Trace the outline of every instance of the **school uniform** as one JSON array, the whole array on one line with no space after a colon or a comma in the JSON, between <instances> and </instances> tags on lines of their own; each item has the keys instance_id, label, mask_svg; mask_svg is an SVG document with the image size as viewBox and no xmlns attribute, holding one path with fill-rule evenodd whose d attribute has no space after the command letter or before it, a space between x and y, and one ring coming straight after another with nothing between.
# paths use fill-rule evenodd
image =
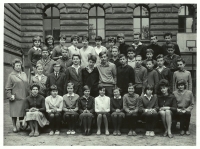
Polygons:
<instances>
[{"instance_id":1,"label":"school uniform","mask_svg":"<svg viewBox=\"0 0 200 149\"><path fill-rule=\"evenodd\" d=\"M184 90L183 93L178 93L180 92L176 91L173 92L175 97L176 97L177 103L177 108L179 109L186 110L186 112L185 113L179 112L177 110L176 117L180 119L180 129L183 130L188 131L190 122L191 112L194 106L194 99L193 94L192 92L188 90Z\"/></svg>"},{"instance_id":2,"label":"school uniform","mask_svg":"<svg viewBox=\"0 0 200 149\"><path fill-rule=\"evenodd\" d=\"M42 56L42 52L40 48L36 48L35 46L31 48L28 52L28 64L31 72L32 71L37 71L35 69L37 61L39 61L40 60Z\"/></svg>"},{"instance_id":3,"label":"school uniform","mask_svg":"<svg viewBox=\"0 0 200 149\"><path fill-rule=\"evenodd\" d=\"M99 93L98 91L99 77L99 72L97 68L95 67L92 69L91 70L88 66L82 69L82 78L83 86L88 85L88 86L90 89L90 95L93 97L97 97Z\"/></svg>"},{"instance_id":4,"label":"school uniform","mask_svg":"<svg viewBox=\"0 0 200 149\"><path fill-rule=\"evenodd\" d=\"M128 57L127 64L133 68L134 69L136 64L135 59L134 57L131 61Z\"/></svg>"},{"instance_id":5,"label":"school uniform","mask_svg":"<svg viewBox=\"0 0 200 149\"><path fill-rule=\"evenodd\" d=\"M55 61L57 61L59 58L59 56L62 56L62 49L65 49L69 51L67 47L63 45L59 44L61 45L54 46L56 47L53 49L52 55L52 59Z\"/></svg>"},{"instance_id":6,"label":"school uniform","mask_svg":"<svg viewBox=\"0 0 200 149\"><path fill-rule=\"evenodd\" d=\"M138 45L137 45L133 43L132 46L134 48L136 52L135 51L136 55L141 55L143 60L146 59L146 49L147 49L145 45L143 43L139 42Z\"/></svg>"},{"instance_id":7,"label":"school uniform","mask_svg":"<svg viewBox=\"0 0 200 149\"><path fill-rule=\"evenodd\" d=\"M164 56L164 52L163 49L160 45L156 44L151 44L147 46L147 49L152 49L154 51L152 59L153 58L155 61L156 59L156 58L159 54L163 54Z\"/></svg>"},{"instance_id":8,"label":"school uniform","mask_svg":"<svg viewBox=\"0 0 200 149\"><path fill-rule=\"evenodd\" d=\"M95 55L97 58L96 64L95 65L101 64L100 63L101 61L99 55L100 52L107 52L107 51L106 47L102 46L101 45L98 49L97 45L95 48L94 46Z\"/></svg>"},{"instance_id":9,"label":"school uniform","mask_svg":"<svg viewBox=\"0 0 200 149\"><path fill-rule=\"evenodd\" d=\"M68 67L66 71L66 81L67 83L72 82L74 85L74 93L79 94L77 95L82 96L83 92L82 91L82 86L83 88L82 83L82 68L83 67L79 66L77 68L73 65L69 67Z\"/></svg>"},{"instance_id":10,"label":"school uniform","mask_svg":"<svg viewBox=\"0 0 200 149\"><path fill-rule=\"evenodd\" d=\"M177 59L181 58L180 57L179 55L174 54L172 55L168 55L164 56L165 66L171 70L171 72L175 72L178 68L177 63Z\"/></svg>"},{"instance_id":11,"label":"school uniform","mask_svg":"<svg viewBox=\"0 0 200 149\"><path fill-rule=\"evenodd\" d=\"M173 91L177 90L177 89L176 85L178 80L182 79L186 81L186 90L188 90L192 91L192 80L191 73L188 71L184 69L184 70L179 71L181 70L179 70L174 72L173 77Z\"/></svg>"},{"instance_id":12,"label":"school uniform","mask_svg":"<svg viewBox=\"0 0 200 149\"><path fill-rule=\"evenodd\" d=\"M56 85L58 89L58 95L63 96L66 92L66 76L64 73L60 72L59 72L56 77L56 72L54 72L50 74L47 78L47 83L46 81L47 89L47 95L50 95L50 88L52 85Z\"/></svg>"},{"instance_id":13,"label":"school uniform","mask_svg":"<svg viewBox=\"0 0 200 149\"><path fill-rule=\"evenodd\" d=\"M119 44L118 50L119 49L120 54L124 54L127 58L127 55L128 51L127 50L130 46L124 42L125 43Z\"/></svg>"},{"instance_id":14,"label":"school uniform","mask_svg":"<svg viewBox=\"0 0 200 149\"><path fill-rule=\"evenodd\" d=\"M157 113L159 110L158 104L157 97L156 97L152 95L151 95L149 99L145 93L144 95L140 97L140 101L139 110L141 114L141 118L146 122L146 131L154 131L154 128L158 118L158 113ZM151 113L146 111L149 109L153 109L154 111Z\"/></svg>"},{"instance_id":15,"label":"school uniform","mask_svg":"<svg viewBox=\"0 0 200 149\"><path fill-rule=\"evenodd\" d=\"M69 52L69 56L71 59L74 54L79 55L80 55L80 49L79 49L73 45L72 45L68 47Z\"/></svg>"},{"instance_id":16,"label":"school uniform","mask_svg":"<svg viewBox=\"0 0 200 149\"><path fill-rule=\"evenodd\" d=\"M153 85L154 90L154 94L157 94L157 86L159 82L159 79L157 71L153 69L147 69L147 84L151 85L152 87Z\"/></svg>"},{"instance_id":17,"label":"school uniform","mask_svg":"<svg viewBox=\"0 0 200 149\"><path fill-rule=\"evenodd\" d=\"M128 93L128 84L131 83L135 84L135 75L134 71L132 67L128 65L124 66L123 68L123 66L119 66L117 69L117 86L122 90L121 94L122 96L127 93Z\"/></svg>"},{"instance_id":18,"label":"school uniform","mask_svg":"<svg viewBox=\"0 0 200 149\"><path fill-rule=\"evenodd\" d=\"M174 47L175 51L174 49L174 54L181 56L180 50L178 44L174 43L173 42ZM166 43L162 45L162 49L163 53L164 56L168 55L167 49L168 43L167 45Z\"/></svg>"},{"instance_id":19,"label":"school uniform","mask_svg":"<svg viewBox=\"0 0 200 149\"><path fill-rule=\"evenodd\" d=\"M46 60L42 58L41 60L37 61L37 64L41 64L43 67L43 74L47 76L50 74L51 69L52 65L56 62L53 60L49 57L49 58L46 59Z\"/></svg>"},{"instance_id":20,"label":"school uniform","mask_svg":"<svg viewBox=\"0 0 200 149\"><path fill-rule=\"evenodd\" d=\"M43 96L46 97L47 90L46 85L47 79L47 75L46 77L43 73L40 77L37 73L33 78L32 76L31 83L37 83L40 87L39 93L37 93Z\"/></svg>"},{"instance_id":21,"label":"school uniform","mask_svg":"<svg viewBox=\"0 0 200 149\"><path fill-rule=\"evenodd\" d=\"M66 75L66 71L68 67L72 66L73 63L71 58L67 58L63 57L62 58L57 60L57 61L61 66L63 69L63 71Z\"/></svg>"},{"instance_id":22,"label":"school uniform","mask_svg":"<svg viewBox=\"0 0 200 149\"><path fill-rule=\"evenodd\" d=\"M86 68L84 67L88 66L88 57L91 55L95 55L95 52L92 46L89 46L85 49L83 46L80 50L81 62L81 67Z\"/></svg>"}]
</instances>

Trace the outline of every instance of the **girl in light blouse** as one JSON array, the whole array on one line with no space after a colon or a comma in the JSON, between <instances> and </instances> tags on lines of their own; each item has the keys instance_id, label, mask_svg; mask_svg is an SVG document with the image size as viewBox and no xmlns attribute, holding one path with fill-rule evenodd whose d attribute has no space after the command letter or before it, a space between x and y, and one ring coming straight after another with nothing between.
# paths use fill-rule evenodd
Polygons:
<instances>
[{"instance_id":1,"label":"girl in light blouse","mask_svg":"<svg viewBox=\"0 0 200 149\"><path fill-rule=\"evenodd\" d=\"M65 94L63 97L63 112L64 110L63 120L69 124L69 131L68 129L67 134L75 134L75 127L79 114L77 113L78 111L78 103L79 95L74 93L73 90L74 92L74 84L72 83L68 83L67 86L67 90L68 94Z\"/></svg>"},{"instance_id":2,"label":"girl in light blouse","mask_svg":"<svg viewBox=\"0 0 200 149\"><path fill-rule=\"evenodd\" d=\"M50 88L51 94L50 96L46 97L45 102L46 112L48 113L50 124L50 130L51 128L49 135L53 135L54 133L54 128L55 130L55 134L58 135L60 134L59 128L60 129L61 118L61 114L63 106L63 97L58 95L58 90L56 85L52 85Z\"/></svg>"},{"instance_id":3,"label":"girl in light blouse","mask_svg":"<svg viewBox=\"0 0 200 149\"><path fill-rule=\"evenodd\" d=\"M101 127L100 129L102 120L103 119L105 127L105 134L108 135L109 135L108 124L108 120L110 116L110 98L107 96L105 96L105 87L101 85L99 85L98 88L99 92L99 96L95 98L95 111L97 115L97 135L100 135L101 133Z\"/></svg>"}]
</instances>

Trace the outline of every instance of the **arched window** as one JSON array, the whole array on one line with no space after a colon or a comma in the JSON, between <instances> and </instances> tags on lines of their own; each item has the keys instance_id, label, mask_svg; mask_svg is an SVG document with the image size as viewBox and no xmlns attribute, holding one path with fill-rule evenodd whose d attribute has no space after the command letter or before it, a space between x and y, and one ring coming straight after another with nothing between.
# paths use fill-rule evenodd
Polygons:
<instances>
[{"instance_id":1,"label":"arched window","mask_svg":"<svg viewBox=\"0 0 200 149\"><path fill-rule=\"evenodd\" d=\"M179 19L179 24L178 22L179 28L179 32L185 33L188 32L194 32L194 10L193 6L189 5L184 5L180 7L179 10L178 14L179 16L178 21Z\"/></svg>"},{"instance_id":2,"label":"arched window","mask_svg":"<svg viewBox=\"0 0 200 149\"><path fill-rule=\"evenodd\" d=\"M146 6L140 5L138 6L134 9L133 16L133 31L134 33L138 33L138 31L141 35L141 39L149 39L149 21L150 15L149 17L149 12L148 8L144 7Z\"/></svg>"},{"instance_id":3,"label":"arched window","mask_svg":"<svg viewBox=\"0 0 200 149\"><path fill-rule=\"evenodd\" d=\"M97 5L96 5L90 9L89 12L89 39L93 39L97 36L101 36L104 40L105 38L105 13L103 9Z\"/></svg>"},{"instance_id":4,"label":"arched window","mask_svg":"<svg viewBox=\"0 0 200 149\"><path fill-rule=\"evenodd\" d=\"M55 42L58 42L60 33L60 14L58 9L54 6L50 6L45 9L44 10L43 17L44 15L43 19L44 18L43 22L44 34L44 38L47 35L52 35L54 38Z\"/></svg>"}]
</instances>

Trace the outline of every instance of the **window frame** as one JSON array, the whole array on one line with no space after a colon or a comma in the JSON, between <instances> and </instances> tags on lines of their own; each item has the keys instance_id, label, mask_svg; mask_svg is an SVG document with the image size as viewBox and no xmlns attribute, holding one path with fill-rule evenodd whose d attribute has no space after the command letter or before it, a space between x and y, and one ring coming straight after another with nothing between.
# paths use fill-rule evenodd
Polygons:
<instances>
[{"instance_id":1,"label":"window frame","mask_svg":"<svg viewBox=\"0 0 200 149\"><path fill-rule=\"evenodd\" d=\"M89 30L90 32L89 25L90 19L95 19L96 23L96 29L95 33L96 31L96 36L100 36L98 34L98 19L104 19L104 31L105 39L104 38L103 36L102 39L103 41L106 40L106 36L105 25L105 11L103 7L99 5L95 5L91 7L88 12L88 37L89 35ZM94 8L95 6L96 14L95 16L90 16L89 13L92 8ZM104 12L104 16L98 16L98 7L100 7ZM94 41L94 39L89 39L90 41Z\"/></svg>"},{"instance_id":2,"label":"window frame","mask_svg":"<svg viewBox=\"0 0 200 149\"><path fill-rule=\"evenodd\" d=\"M140 20L140 28L141 40L149 40L150 34L150 10L148 6L144 5L138 5L134 8L133 13L133 34L134 32L134 28L135 30L134 25L134 20L135 18L139 18ZM147 39L142 39L142 19L144 18L148 18L149 19L148 24L149 22L149 28L148 26L149 30L149 34ZM142 7L145 7L148 11L148 16L143 16L142 13ZM135 17L134 12L137 7L140 7L140 15L136 16Z\"/></svg>"}]
</instances>

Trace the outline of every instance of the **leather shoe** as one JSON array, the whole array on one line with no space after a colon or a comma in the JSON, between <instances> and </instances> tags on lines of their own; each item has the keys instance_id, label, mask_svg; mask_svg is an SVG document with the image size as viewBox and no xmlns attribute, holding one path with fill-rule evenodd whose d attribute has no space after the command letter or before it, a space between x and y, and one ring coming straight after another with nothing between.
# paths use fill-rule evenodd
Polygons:
<instances>
[{"instance_id":1,"label":"leather shoe","mask_svg":"<svg viewBox=\"0 0 200 149\"><path fill-rule=\"evenodd\" d=\"M169 139L170 138L173 138L173 135L172 134L168 134Z\"/></svg>"},{"instance_id":2,"label":"leather shoe","mask_svg":"<svg viewBox=\"0 0 200 149\"><path fill-rule=\"evenodd\" d=\"M188 131L186 131L186 135L190 135L190 132Z\"/></svg>"}]
</instances>

